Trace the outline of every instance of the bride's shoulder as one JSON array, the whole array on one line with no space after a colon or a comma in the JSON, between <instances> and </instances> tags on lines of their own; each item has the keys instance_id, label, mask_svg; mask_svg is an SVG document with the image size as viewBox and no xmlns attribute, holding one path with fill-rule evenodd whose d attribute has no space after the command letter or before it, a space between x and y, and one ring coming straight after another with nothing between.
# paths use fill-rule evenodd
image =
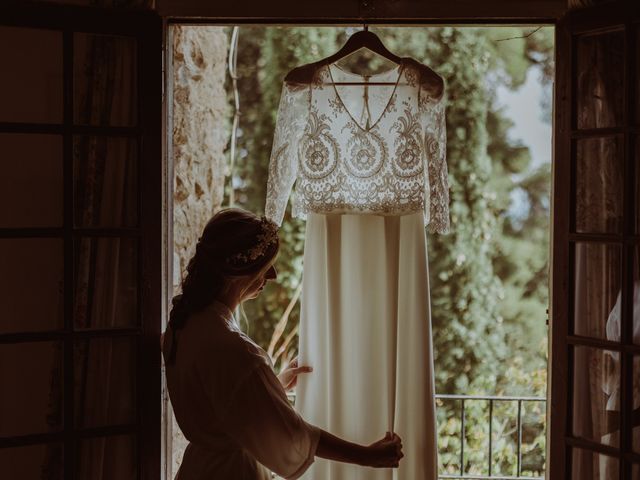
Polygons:
<instances>
[{"instance_id":1,"label":"bride's shoulder","mask_svg":"<svg viewBox=\"0 0 640 480\"><path fill-rule=\"evenodd\" d=\"M209 356L215 357L215 361L223 368L240 367L245 367L249 368L258 364L269 364L267 353L248 336L238 328L226 326L225 328L216 328L213 332L206 345L203 346Z\"/></svg>"}]
</instances>

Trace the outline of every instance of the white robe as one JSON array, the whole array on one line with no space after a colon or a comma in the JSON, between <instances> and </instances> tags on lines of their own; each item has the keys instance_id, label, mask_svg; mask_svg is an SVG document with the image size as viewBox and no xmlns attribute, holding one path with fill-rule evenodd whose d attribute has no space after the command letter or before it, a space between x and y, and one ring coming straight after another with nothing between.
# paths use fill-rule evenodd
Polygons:
<instances>
[{"instance_id":1,"label":"white robe","mask_svg":"<svg viewBox=\"0 0 640 480\"><path fill-rule=\"evenodd\" d=\"M290 406L284 390L272 369L267 353L240 331L230 310L216 301L205 310L191 316L177 334L177 353L175 363L166 365L167 386L177 422L189 442L176 478L180 480L264 480L272 478L269 470L287 479L295 479L301 476L313 462L321 431L304 421ZM173 339L169 329L164 340L164 355L168 355Z\"/></svg>"}]
</instances>

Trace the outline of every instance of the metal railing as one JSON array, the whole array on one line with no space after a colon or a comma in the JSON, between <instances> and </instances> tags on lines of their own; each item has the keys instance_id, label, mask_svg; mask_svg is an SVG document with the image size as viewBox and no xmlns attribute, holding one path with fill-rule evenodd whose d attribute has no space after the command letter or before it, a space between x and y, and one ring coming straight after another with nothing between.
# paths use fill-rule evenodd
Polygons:
<instances>
[{"instance_id":1,"label":"metal railing","mask_svg":"<svg viewBox=\"0 0 640 480\"><path fill-rule=\"evenodd\" d=\"M467 395L436 394L436 399L443 401L457 401L461 402L460 414L460 470L459 474L439 474L440 479L489 480L539 480L545 477L522 476L522 431L523 427L522 416L523 409L522 408L524 402L538 402L545 403L546 399L542 397L514 396L489 396ZM517 402L517 414L516 418L517 438L517 467L515 476L493 475L492 471L493 465L493 426L494 406L495 402ZM489 406L488 461L488 475L477 475L465 473L465 451L464 449L466 437L466 404L470 401L481 401L488 402Z\"/></svg>"},{"instance_id":2,"label":"metal railing","mask_svg":"<svg viewBox=\"0 0 640 480\"><path fill-rule=\"evenodd\" d=\"M436 400L449 400L461 402L460 417L461 422L460 445L460 474L448 474L440 473L437 478L444 480L543 480L543 476L535 477L522 475L522 406L524 402L537 402L546 403L546 399L542 397L520 396L490 396L468 395L436 394ZM516 418L517 426L517 474L513 476L493 474L493 418L495 402L517 402L517 414ZM484 401L489 403L489 428L488 467L488 475L478 475L465 473L464 450L466 435L465 421L466 405L468 401ZM288 392L287 395L292 404L295 403L295 392Z\"/></svg>"}]
</instances>

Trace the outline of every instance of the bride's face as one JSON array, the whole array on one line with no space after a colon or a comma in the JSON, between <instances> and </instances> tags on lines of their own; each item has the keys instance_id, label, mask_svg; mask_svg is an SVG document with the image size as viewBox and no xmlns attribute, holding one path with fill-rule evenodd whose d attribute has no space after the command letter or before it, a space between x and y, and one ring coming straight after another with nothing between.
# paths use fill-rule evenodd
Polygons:
<instances>
[{"instance_id":1,"label":"bride's face","mask_svg":"<svg viewBox=\"0 0 640 480\"><path fill-rule=\"evenodd\" d=\"M259 296L268 281L277 279L277 272L274 265L275 257L257 276L253 277L243 296L243 300L253 299Z\"/></svg>"}]
</instances>

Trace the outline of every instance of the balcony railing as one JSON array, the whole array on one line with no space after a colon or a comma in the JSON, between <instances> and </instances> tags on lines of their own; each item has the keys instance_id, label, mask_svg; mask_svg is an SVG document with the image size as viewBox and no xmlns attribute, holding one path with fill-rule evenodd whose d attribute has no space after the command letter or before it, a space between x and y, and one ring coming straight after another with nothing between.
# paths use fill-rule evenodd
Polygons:
<instances>
[{"instance_id":1,"label":"balcony railing","mask_svg":"<svg viewBox=\"0 0 640 480\"><path fill-rule=\"evenodd\" d=\"M436 398L440 404L447 402L459 402L460 433L459 472L455 473L441 473L438 478L443 479L488 480L541 480L544 476L528 476L522 474L523 405L528 402L537 402L545 404L546 399L541 397L513 396L490 396L437 394ZM494 407L497 402L511 402L517 405L517 412L515 416L517 437L516 444L516 450L517 462L515 475L493 474L494 458L493 430L494 420ZM485 468L480 468L488 474L477 474L467 473L465 458L465 445L467 438L466 424L467 408L470 402L488 402L488 444ZM544 422L539 426L544 430ZM476 470L480 466L474 465Z\"/></svg>"},{"instance_id":2,"label":"balcony railing","mask_svg":"<svg viewBox=\"0 0 640 480\"><path fill-rule=\"evenodd\" d=\"M460 468L458 473L440 473L438 478L444 480L454 479L459 480L542 480L545 476L530 476L522 474L522 451L523 429L523 404L529 402L537 402L545 404L547 400L543 397L519 396L489 396L467 395L436 394L436 400L440 402L460 402L460 445L459 458ZM496 402L511 402L517 404L516 423L517 436L516 447L517 462L515 475L494 474L493 469L493 439L494 407ZM488 402L489 413L487 461L486 467L487 475L467 473L465 467L466 419L467 405L473 401ZM291 402L295 403L295 393L288 391L288 396ZM540 426L544 429L544 423Z\"/></svg>"}]
</instances>

